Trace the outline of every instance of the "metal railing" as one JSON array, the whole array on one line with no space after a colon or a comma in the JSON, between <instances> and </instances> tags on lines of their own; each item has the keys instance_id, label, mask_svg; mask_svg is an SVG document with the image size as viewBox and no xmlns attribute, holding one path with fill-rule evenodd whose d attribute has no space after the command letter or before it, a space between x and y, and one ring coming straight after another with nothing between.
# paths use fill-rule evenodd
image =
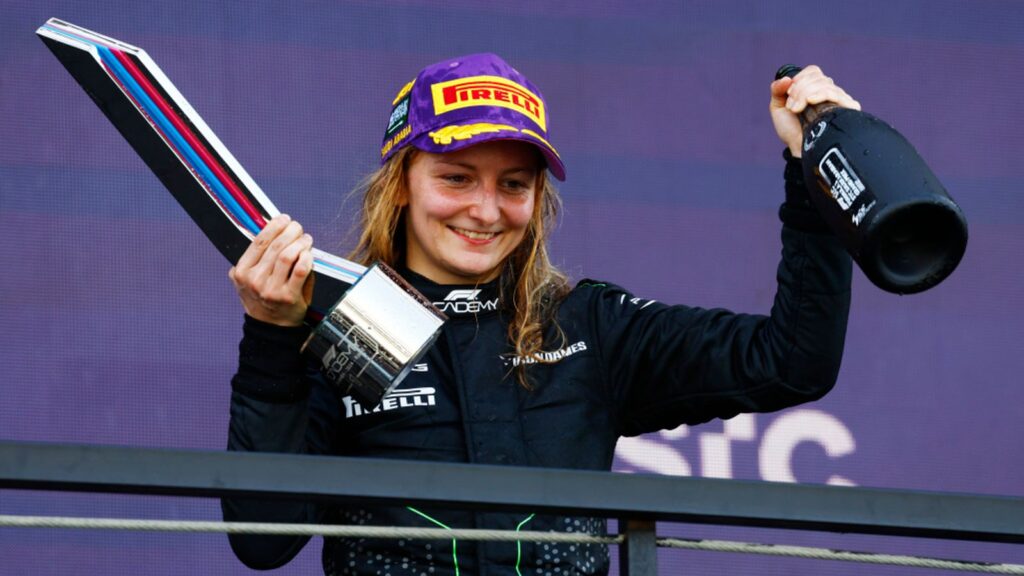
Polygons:
<instances>
[{"instance_id":1,"label":"metal railing","mask_svg":"<svg viewBox=\"0 0 1024 576\"><path fill-rule=\"evenodd\" d=\"M620 545L620 575L649 576L657 573L655 520L667 521L1024 544L1024 498L697 478L622 474L571 470L279 454L0 442L0 489L49 490L210 497L287 498L334 504L386 505L393 504L604 517L618 519L620 533L625 537Z\"/></svg>"}]
</instances>

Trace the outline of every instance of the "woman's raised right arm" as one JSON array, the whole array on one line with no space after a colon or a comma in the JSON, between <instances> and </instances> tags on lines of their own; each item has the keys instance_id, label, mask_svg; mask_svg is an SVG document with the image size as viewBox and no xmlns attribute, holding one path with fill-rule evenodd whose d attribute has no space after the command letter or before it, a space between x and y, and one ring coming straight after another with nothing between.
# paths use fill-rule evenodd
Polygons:
<instances>
[{"instance_id":1,"label":"woman's raised right arm","mask_svg":"<svg viewBox=\"0 0 1024 576\"><path fill-rule=\"evenodd\" d=\"M299 349L310 332L302 324L312 293L312 240L299 224L286 216L277 216L264 228L229 273L246 313L239 353L238 370L232 381L228 450L239 451L329 454L336 423L336 404L329 398L333 393L308 366ZM320 521L322 515L318 507L310 503L275 500L225 499L221 501L225 521L251 522L310 523ZM304 537L229 535L229 541L237 557L250 568L267 569L283 565L296 555L310 538Z\"/></svg>"}]
</instances>

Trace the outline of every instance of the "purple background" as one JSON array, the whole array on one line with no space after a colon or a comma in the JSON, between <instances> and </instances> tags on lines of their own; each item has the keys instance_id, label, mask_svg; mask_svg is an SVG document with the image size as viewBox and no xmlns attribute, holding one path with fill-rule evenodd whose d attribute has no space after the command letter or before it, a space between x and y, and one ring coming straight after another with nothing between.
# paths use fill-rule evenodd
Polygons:
<instances>
[{"instance_id":1,"label":"purple background","mask_svg":"<svg viewBox=\"0 0 1024 576\"><path fill-rule=\"evenodd\" d=\"M622 443L618 469L632 471L774 479L786 468L799 482L820 483L837 476L857 485L1024 496L1021 369L1024 338L1024 201L1020 161L1024 154L1024 4L1008 1L743 2L737 1L551 3L529 0L513 3L447 2L4 2L0 9L0 431L2 439L219 449L225 445L228 395L242 316L223 260L33 32L51 15L145 48L279 207L305 223L320 247L343 254L349 220L343 201L360 176L373 168L393 93L427 63L468 52L497 51L541 87L549 101L552 140L567 163L564 221L554 241L554 257L574 278L595 277L626 285L641 297L764 313L770 305L779 240L775 211L782 197L780 150L766 111L769 77L782 62L818 63L871 112L887 120L913 141L969 216L971 240L965 259L951 278L928 293L902 298L874 289L857 271L844 366L836 390L814 406L738 420L730 455L713 445L723 431L722 422ZM220 536L0 529L0 574L246 574ZM0 513L217 520L215 501L0 491ZM1024 563L1022 547L686 526L667 529L691 537L731 538ZM909 569L673 551L663 553L665 574L913 574ZM302 574L319 572L319 541L279 573ZM808 434L784 447L786 431Z\"/></svg>"}]
</instances>

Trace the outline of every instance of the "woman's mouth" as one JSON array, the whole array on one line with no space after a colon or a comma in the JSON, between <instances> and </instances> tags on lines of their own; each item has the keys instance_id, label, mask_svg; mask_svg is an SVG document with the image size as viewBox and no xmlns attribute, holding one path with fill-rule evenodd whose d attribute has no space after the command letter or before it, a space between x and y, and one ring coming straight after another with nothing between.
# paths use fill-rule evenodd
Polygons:
<instances>
[{"instance_id":1,"label":"woman's mouth","mask_svg":"<svg viewBox=\"0 0 1024 576\"><path fill-rule=\"evenodd\" d=\"M500 233L496 232L481 232L450 226L448 227L457 234L475 243L485 243L495 238Z\"/></svg>"}]
</instances>

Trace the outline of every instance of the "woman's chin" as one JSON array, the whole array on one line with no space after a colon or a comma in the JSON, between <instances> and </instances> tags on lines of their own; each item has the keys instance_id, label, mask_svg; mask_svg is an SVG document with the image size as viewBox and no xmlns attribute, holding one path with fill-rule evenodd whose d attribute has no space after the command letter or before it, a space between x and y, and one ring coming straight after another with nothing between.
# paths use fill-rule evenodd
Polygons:
<instances>
[{"instance_id":1,"label":"woman's chin","mask_svg":"<svg viewBox=\"0 0 1024 576\"><path fill-rule=\"evenodd\" d=\"M499 273L500 267L494 264L489 263L469 264L465 264L451 267L448 271L452 280L458 283L462 283L471 284L487 282L494 279Z\"/></svg>"}]
</instances>

